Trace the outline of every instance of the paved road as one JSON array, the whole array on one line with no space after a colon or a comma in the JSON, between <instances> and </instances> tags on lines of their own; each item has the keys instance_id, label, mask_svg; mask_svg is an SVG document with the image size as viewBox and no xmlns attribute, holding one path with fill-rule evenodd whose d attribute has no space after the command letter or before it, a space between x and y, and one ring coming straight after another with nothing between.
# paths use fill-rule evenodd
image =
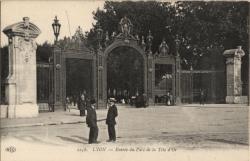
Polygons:
<instances>
[{"instance_id":1,"label":"paved road","mask_svg":"<svg viewBox=\"0 0 250 161\"><path fill-rule=\"evenodd\" d=\"M151 107L147 108L136 108L118 107L119 115L117 120L118 124L116 127L118 136L117 143L107 143L107 128L104 121L98 122L99 130L99 138L100 143L98 146L141 146L162 146L174 149L169 150L208 150L217 149L221 150L242 149L248 149L248 108L246 107L235 108L219 107L198 107L159 107L155 108ZM76 148L93 146L87 144L89 130L85 124L80 123L78 124L52 125L48 126L13 128L2 129L1 133L2 141L2 147L6 148L11 145L16 146L32 145L36 147L40 146L50 148L71 147Z\"/></svg>"}]
</instances>

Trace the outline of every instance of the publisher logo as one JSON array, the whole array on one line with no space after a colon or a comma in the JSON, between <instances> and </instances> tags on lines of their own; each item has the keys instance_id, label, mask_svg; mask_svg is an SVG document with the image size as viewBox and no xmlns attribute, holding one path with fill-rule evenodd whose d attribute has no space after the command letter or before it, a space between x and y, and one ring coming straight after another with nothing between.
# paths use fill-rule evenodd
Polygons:
<instances>
[{"instance_id":1,"label":"publisher logo","mask_svg":"<svg viewBox=\"0 0 250 161\"><path fill-rule=\"evenodd\" d=\"M16 148L14 146L10 146L6 148L5 151L12 153L16 152Z\"/></svg>"}]
</instances>

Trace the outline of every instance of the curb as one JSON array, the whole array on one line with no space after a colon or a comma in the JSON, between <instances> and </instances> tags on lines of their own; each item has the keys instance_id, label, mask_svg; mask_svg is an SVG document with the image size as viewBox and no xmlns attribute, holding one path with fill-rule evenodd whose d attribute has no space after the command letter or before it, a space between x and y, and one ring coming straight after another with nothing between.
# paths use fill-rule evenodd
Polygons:
<instances>
[{"instance_id":1,"label":"curb","mask_svg":"<svg viewBox=\"0 0 250 161\"><path fill-rule=\"evenodd\" d=\"M14 125L2 126L1 124L1 129L7 128L11 128L24 127L37 126L43 126L46 124L42 123L35 123L33 124L26 124Z\"/></svg>"},{"instance_id":2,"label":"curb","mask_svg":"<svg viewBox=\"0 0 250 161\"><path fill-rule=\"evenodd\" d=\"M4 126L2 126L2 124L0 129L12 128L27 127L43 126L50 125L56 125L71 124L75 124L86 123L86 121L67 121L69 122L59 121L61 122L57 122L41 123L25 124L14 125L10 125ZM100 119L98 120L96 121L98 122L103 121L107 119Z\"/></svg>"}]
</instances>

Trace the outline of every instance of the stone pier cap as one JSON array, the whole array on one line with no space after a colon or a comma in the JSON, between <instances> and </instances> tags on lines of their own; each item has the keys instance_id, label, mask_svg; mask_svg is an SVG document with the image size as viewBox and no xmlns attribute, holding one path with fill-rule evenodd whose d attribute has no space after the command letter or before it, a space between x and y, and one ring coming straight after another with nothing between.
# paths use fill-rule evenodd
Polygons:
<instances>
[{"instance_id":1,"label":"stone pier cap","mask_svg":"<svg viewBox=\"0 0 250 161\"><path fill-rule=\"evenodd\" d=\"M223 54L225 57L241 57L245 55L245 52L243 51L241 46L238 46L237 49L233 49L225 50Z\"/></svg>"},{"instance_id":2,"label":"stone pier cap","mask_svg":"<svg viewBox=\"0 0 250 161\"><path fill-rule=\"evenodd\" d=\"M4 28L3 32L10 38L14 36L18 36L30 38L34 38L38 37L38 36L41 32L41 30L35 25L29 21L29 17L24 17L22 22L19 22L8 26Z\"/></svg>"}]
</instances>

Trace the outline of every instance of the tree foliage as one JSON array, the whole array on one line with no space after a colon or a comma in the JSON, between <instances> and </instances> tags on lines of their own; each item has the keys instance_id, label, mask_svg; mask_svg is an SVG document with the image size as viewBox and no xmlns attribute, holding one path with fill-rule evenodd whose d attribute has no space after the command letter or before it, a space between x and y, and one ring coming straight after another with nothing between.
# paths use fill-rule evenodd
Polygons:
<instances>
[{"instance_id":1,"label":"tree foliage","mask_svg":"<svg viewBox=\"0 0 250 161\"><path fill-rule=\"evenodd\" d=\"M177 34L181 38L180 51L181 56L184 61L182 64L183 68L189 68L191 64L194 68L201 69L210 69L212 65L217 69L225 68L222 54L224 50L234 48L239 45L242 45L245 52L248 53L248 36L247 29L248 7L248 2L183 2L177 2L173 3L152 1L148 2L141 1L137 2L126 1L120 2L106 1L103 10L97 9L94 13L93 11L94 18L100 25L102 29L110 34L113 32L119 32L118 26L120 19L126 15L131 21L134 27L133 34L146 37L149 30L151 30L154 38L153 43L153 52L157 51L162 39L166 39L172 53L175 53L175 40ZM87 40L89 44L96 44L96 26L94 23L92 28L87 34Z\"/></svg>"},{"instance_id":2,"label":"tree foliage","mask_svg":"<svg viewBox=\"0 0 250 161\"><path fill-rule=\"evenodd\" d=\"M131 48L125 47L118 47L113 50L109 55L107 63L108 70L107 75L108 82L107 83L108 88L112 91L115 89L121 91L127 90L131 93L129 94L135 95L137 91L141 93L143 93L143 84L144 86L143 73L144 68L143 63L143 57L135 50Z\"/></svg>"},{"instance_id":3,"label":"tree foliage","mask_svg":"<svg viewBox=\"0 0 250 161\"><path fill-rule=\"evenodd\" d=\"M37 53L36 51L37 57L37 62L47 62L49 61L49 57L52 56L52 45L46 42L41 45L38 45L37 48Z\"/></svg>"}]
</instances>

